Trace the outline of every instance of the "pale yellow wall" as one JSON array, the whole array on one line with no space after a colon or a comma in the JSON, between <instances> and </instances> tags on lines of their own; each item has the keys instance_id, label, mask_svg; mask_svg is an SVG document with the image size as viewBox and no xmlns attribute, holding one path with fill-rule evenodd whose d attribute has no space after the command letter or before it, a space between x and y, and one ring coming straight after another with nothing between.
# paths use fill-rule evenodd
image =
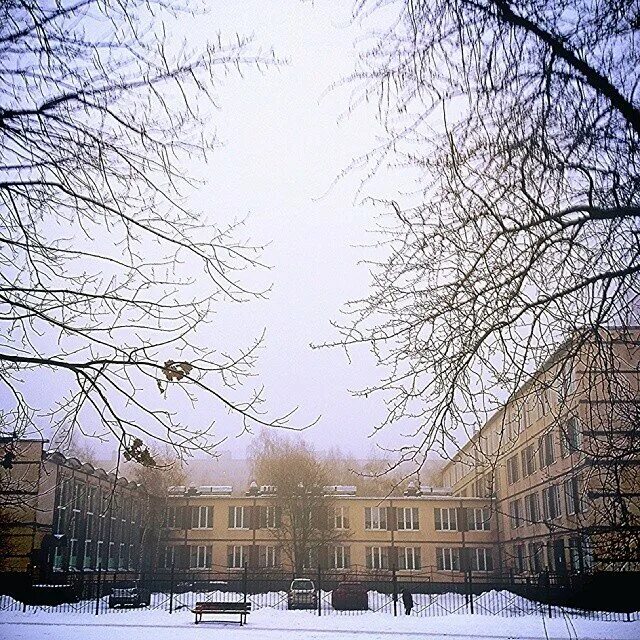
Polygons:
<instances>
[{"instance_id":1,"label":"pale yellow wall","mask_svg":"<svg viewBox=\"0 0 640 640\"><path fill-rule=\"evenodd\" d=\"M458 499L427 496L423 497L371 498L361 497L330 497L331 507L344 507L348 508L349 530L337 530L329 546L342 545L350 546L350 563L361 571L366 564L365 548L371 546L420 547L422 569L436 571L436 547L486 546L494 548L496 536L495 522L492 518L490 531L468 531L464 533L457 531L435 531L434 508L478 508L491 506L489 501L476 499ZM228 528L228 506L269 505L272 500L267 497L215 496L171 497L168 504L192 506L208 505L213 507L213 527L209 529L174 529L166 532L166 545L212 545L212 563L216 568L225 567L227 563L227 545L278 545L278 540L268 529L242 530ZM419 530L369 530L365 528L365 507L417 507L419 515ZM283 554L283 565L288 568L286 559ZM444 572L450 577L452 572Z\"/></svg>"}]
</instances>

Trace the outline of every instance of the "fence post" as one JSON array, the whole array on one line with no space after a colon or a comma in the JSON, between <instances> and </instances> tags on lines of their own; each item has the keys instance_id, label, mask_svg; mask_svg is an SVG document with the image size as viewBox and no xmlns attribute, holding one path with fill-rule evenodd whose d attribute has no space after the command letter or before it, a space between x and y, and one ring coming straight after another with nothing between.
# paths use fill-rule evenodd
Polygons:
<instances>
[{"instance_id":1,"label":"fence post","mask_svg":"<svg viewBox=\"0 0 640 640\"><path fill-rule=\"evenodd\" d=\"M317 575L318 589L317 606L317 610L318 616L321 616L322 598L322 573L320 564L318 564Z\"/></svg>"},{"instance_id":2,"label":"fence post","mask_svg":"<svg viewBox=\"0 0 640 640\"><path fill-rule=\"evenodd\" d=\"M175 565L175 561L172 561L170 576L170 590L169 609L169 613L172 614L173 612L174 586L174 577Z\"/></svg>"},{"instance_id":3,"label":"fence post","mask_svg":"<svg viewBox=\"0 0 640 640\"><path fill-rule=\"evenodd\" d=\"M392 580L393 598L392 596L393 604L393 615L397 617L398 590L396 568L395 563L392 567Z\"/></svg>"},{"instance_id":4,"label":"fence post","mask_svg":"<svg viewBox=\"0 0 640 640\"><path fill-rule=\"evenodd\" d=\"M95 615L99 615L99 610L101 590L101 563L98 563L97 575L96 594Z\"/></svg>"},{"instance_id":5,"label":"fence post","mask_svg":"<svg viewBox=\"0 0 640 640\"><path fill-rule=\"evenodd\" d=\"M546 581L545 579L546 587L546 591L548 606L548 612L549 618L552 618L552 611L551 592L551 588L550 573L547 569L546 574Z\"/></svg>"},{"instance_id":6,"label":"fence post","mask_svg":"<svg viewBox=\"0 0 640 640\"><path fill-rule=\"evenodd\" d=\"M247 562L244 562L243 569L243 603L246 607L247 602L248 580L248 566Z\"/></svg>"},{"instance_id":7,"label":"fence post","mask_svg":"<svg viewBox=\"0 0 640 640\"><path fill-rule=\"evenodd\" d=\"M474 612L473 591L472 573L470 569L467 574L468 576L468 594L469 600L470 612L473 616Z\"/></svg>"}]
</instances>

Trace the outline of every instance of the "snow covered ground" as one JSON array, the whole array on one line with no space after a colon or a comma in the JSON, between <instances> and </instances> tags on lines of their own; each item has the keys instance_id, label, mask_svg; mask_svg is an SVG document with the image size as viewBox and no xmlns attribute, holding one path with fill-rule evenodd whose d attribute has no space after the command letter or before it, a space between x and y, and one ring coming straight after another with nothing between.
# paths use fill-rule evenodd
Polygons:
<instances>
[{"instance_id":1,"label":"snow covered ground","mask_svg":"<svg viewBox=\"0 0 640 640\"><path fill-rule=\"evenodd\" d=\"M306 640L392 640L396 638L410 640L437 638L448 640L518 639L523 640L640 640L640 619L632 622L592 620L553 608L553 618L540 615L540 605L508 592L488 592L474 599L476 615L467 615L463 596L459 603L457 594L424 595L414 594L416 607L423 615L393 617L391 607L386 605L379 611L359 612L355 615L338 615L330 610L330 598L324 598L325 615L319 616L311 611L290 611L272 607L286 603L286 594L276 592L250 596L254 606L246 627L229 622L237 617L215 616L212 621L196 626L188 607L197 599L206 599L203 594L182 594L174 605L184 602L183 608L171 615L166 610L167 594L152 594L151 609L120 610L116 612L107 609L107 597L102 598L100 615L95 615L94 603L87 602L78 604L79 611L60 612L54 608L30 607L24 613L19 602L3 599L0 614L0 640L206 640L213 634L226 640L290 640L302 638ZM208 593L208 599L241 599L240 594ZM369 602L389 602L389 595L369 593ZM504 615L482 615L482 612L499 612Z\"/></svg>"},{"instance_id":2,"label":"snow covered ground","mask_svg":"<svg viewBox=\"0 0 640 640\"><path fill-rule=\"evenodd\" d=\"M194 626L192 613L186 611L170 614L164 611L150 610L133 610L111 615L96 616L89 613L53 613L31 610L26 613L15 611L0 611L0 638L8 640L204 640L213 637L234 640L291 640L301 638L308 640L391 640L396 637L411 640L434 638L450 640L514 639L527 640L549 639L614 640L638 640L640 636L640 622L605 622L569 617L551 619L537 615L510 617L471 615L457 615L426 617L394 617L390 614L369 612L354 616L318 616L308 611L286 611L263 608L251 613L246 627L228 623L219 615L213 621Z\"/></svg>"}]
</instances>

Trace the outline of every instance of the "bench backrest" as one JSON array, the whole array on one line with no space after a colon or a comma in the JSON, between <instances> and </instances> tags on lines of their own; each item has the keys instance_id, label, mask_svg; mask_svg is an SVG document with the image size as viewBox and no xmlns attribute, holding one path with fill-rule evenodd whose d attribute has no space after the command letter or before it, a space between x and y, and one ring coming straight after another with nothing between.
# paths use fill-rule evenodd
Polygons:
<instances>
[{"instance_id":1,"label":"bench backrest","mask_svg":"<svg viewBox=\"0 0 640 640\"><path fill-rule=\"evenodd\" d=\"M251 603L237 602L196 602L195 609L204 612L208 611L215 612L229 611L232 612L249 611L251 607Z\"/></svg>"}]
</instances>

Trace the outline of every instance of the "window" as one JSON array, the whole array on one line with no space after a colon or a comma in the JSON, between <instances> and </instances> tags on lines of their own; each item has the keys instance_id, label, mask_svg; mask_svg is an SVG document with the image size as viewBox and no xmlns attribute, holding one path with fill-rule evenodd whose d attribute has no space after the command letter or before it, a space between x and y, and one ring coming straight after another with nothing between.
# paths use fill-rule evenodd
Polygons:
<instances>
[{"instance_id":1,"label":"window","mask_svg":"<svg viewBox=\"0 0 640 640\"><path fill-rule=\"evenodd\" d=\"M175 562L175 546L171 545L166 545L164 549L163 560L163 565L165 569L171 569Z\"/></svg>"},{"instance_id":2,"label":"window","mask_svg":"<svg viewBox=\"0 0 640 640\"><path fill-rule=\"evenodd\" d=\"M530 570L535 573L538 573L543 570L543 564L544 544L541 542L534 542L528 544L529 550L529 554Z\"/></svg>"},{"instance_id":3,"label":"window","mask_svg":"<svg viewBox=\"0 0 640 640\"><path fill-rule=\"evenodd\" d=\"M73 486L73 503L72 507L74 511L78 511L82 510L83 504L82 505L83 499L83 485L79 482L75 482Z\"/></svg>"},{"instance_id":4,"label":"window","mask_svg":"<svg viewBox=\"0 0 640 640\"><path fill-rule=\"evenodd\" d=\"M559 492L559 487L556 485L552 485L546 488L543 488L542 493L543 510L544 520L552 520L560 516L561 512Z\"/></svg>"},{"instance_id":5,"label":"window","mask_svg":"<svg viewBox=\"0 0 640 640\"><path fill-rule=\"evenodd\" d=\"M270 545L260 545L258 548L258 566L262 568L272 568L280 566L280 557L279 550L276 546Z\"/></svg>"},{"instance_id":6,"label":"window","mask_svg":"<svg viewBox=\"0 0 640 640\"><path fill-rule=\"evenodd\" d=\"M548 433L540 437L538 442L539 448L539 457L540 469L542 469L549 466L555 462L555 454L553 444L553 432L548 432Z\"/></svg>"},{"instance_id":7,"label":"window","mask_svg":"<svg viewBox=\"0 0 640 640\"><path fill-rule=\"evenodd\" d=\"M537 410L538 418L540 419L547 415L550 411L551 407L551 397L550 390L548 386L544 386L540 391L538 395L538 403Z\"/></svg>"},{"instance_id":8,"label":"window","mask_svg":"<svg viewBox=\"0 0 640 640\"><path fill-rule=\"evenodd\" d=\"M96 487L87 487L86 500L86 509L87 513L94 513L95 509L95 503Z\"/></svg>"},{"instance_id":9,"label":"window","mask_svg":"<svg viewBox=\"0 0 640 640\"><path fill-rule=\"evenodd\" d=\"M421 564L420 547L398 547L398 570L417 570L421 569Z\"/></svg>"},{"instance_id":10,"label":"window","mask_svg":"<svg viewBox=\"0 0 640 640\"><path fill-rule=\"evenodd\" d=\"M458 548L436 548L436 565L438 570L449 571L460 571L460 554Z\"/></svg>"},{"instance_id":11,"label":"window","mask_svg":"<svg viewBox=\"0 0 640 640\"><path fill-rule=\"evenodd\" d=\"M569 551L569 564L571 569L575 571L582 571L590 566L592 562L592 558L589 552L588 545L583 544L580 538L574 537L569 539L569 543L568 547Z\"/></svg>"},{"instance_id":12,"label":"window","mask_svg":"<svg viewBox=\"0 0 640 640\"><path fill-rule=\"evenodd\" d=\"M97 547L96 552L96 568L101 569L103 566L103 550L104 544L103 540L98 540L96 547Z\"/></svg>"},{"instance_id":13,"label":"window","mask_svg":"<svg viewBox=\"0 0 640 640\"><path fill-rule=\"evenodd\" d=\"M227 550L227 564L228 568L243 568L246 561L248 561L248 547L237 545L228 545Z\"/></svg>"},{"instance_id":14,"label":"window","mask_svg":"<svg viewBox=\"0 0 640 640\"><path fill-rule=\"evenodd\" d=\"M491 550L487 548L471 548L469 550L471 558L471 571L493 571L493 560Z\"/></svg>"},{"instance_id":15,"label":"window","mask_svg":"<svg viewBox=\"0 0 640 640\"><path fill-rule=\"evenodd\" d=\"M528 523L535 523L539 522L540 518L540 514L538 492L526 495L524 499L525 505L525 516Z\"/></svg>"},{"instance_id":16,"label":"window","mask_svg":"<svg viewBox=\"0 0 640 640\"><path fill-rule=\"evenodd\" d=\"M387 510L383 507L365 507L365 529L372 530L387 530Z\"/></svg>"},{"instance_id":17,"label":"window","mask_svg":"<svg viewBox=\"0 0 640 640\"><path fill-rule=\"evenodd\" d=\"M83 567L87 569L93 569L95 563L93 555L94 551L93 542L92 544L94 529L95 487L91 487L87 489L87 510L85 522L85 526L84 539L85 537L84 550Z\"/></svg>"},{"instance_id":18,"label":"window","mask_svg":"<svg viewBox=\"0 0 640 640\"><path fill-rule=\"evenodd\" d=\"M230 506L228 510L228 529L248 529L249 527L247 509L243 506Z\"/></svg>"},{"instance_id":19,"label":"window","mask_svg":"<svg viewBox=\"0 0 640 640\"><path fill-rule=\"evenodd\" d=\"M303 556L303 568L308 569L313 568L318 566L318 554L316 548L309 548L304 551Z\"/></svg>"},{"instance_id":20,"label":"window","mask_svg":"<svg viewBox=\"0 0 640 640\"><path fill-rule=\"evenodd\" d=\"M515 553L516 569L519 574L525 571L525 549L524 544L519 544L515 546Z\"/></svg>"},{"instance_id":21,"label":"window","mask_svg":"<svg viewBox=\"0 0 640 640\"><path fill-rule=\"evenodd\" d=\"M582 513L582 508L580 490L580 484L578 476L574 476L564 481L564 490L566 510L567 515L568 514Z\"/></svg>"},{"instance_id":22,"label":"window","mask_svg":"<svg viewBox=\"0 0 640 640\"><path fill-rule=\"evenodd\" d=\"M400 508L397 508L397 530L419 530L419 521L418 508L413 508L404 507Z\"/></svg>"},{"instance_id":23,"label":"window","mask_svg":"<svg viewBox=\"0 0 640 640\"><path fill-rule=\"evenodd\" d=\"M70 481L66 478L60 484L56 514L55 529L55 533L64 533L66 528L67 516L67 509L70 493Z\"/></svg>"},{"instance_id":24,"label":"window","mask_svg":"<svg viewBox=\"0 0 640 640\"><path fill-rule=\"evenodd\" d=\"M273 506L262 506L259 511L260 519L259 528L270 529L280 528L281 524L281 511L279 507Z\"/></svg>"},{"instance_id":25,"label":"window","mask_svg":"<svg viewBox=\"0 0 640 640\"><path fill-rule=\"evenodd\" d=\"M509 485L516 483L519 479L519 459L517 454L510 457L507 461L507 481Z\"/></svg>"},{"instance_id":26,"label":"window","mask_svg":"<svg viewBox=\"0 0 640 640\"><path fill-rule=\"evenodd\" d=\"M78 540L75 538L71 538L69 542L69 569L76 569L77 567Z\"/></svg>"},{"instance_id":27,"label":"window","mask_svg":"<svg viewBox=\"0 0 640 640\"><path fill-rule=\"evenodd\" d=\"M536 470L535 445L531 444L526 447L521 453L521 458L522 474L523 478L527 477L533 474Z\"/></svg>"},{"instance_id":28,"label":"window","mask_svg":"<svg viewBox=\"0 0 640 640\"><path fill-rule=\"evenodd\" d=\"M349 522L348 507L340 506L342 507L334 507L333 513L333 517L334 529L340 530L344 530L349 529Z\"/></svg>"},{"instance_id":29,"label":"window","mask_svg":"<svg viewBox=\"0 0 640 640\"><path fill-rule=\"evenodd\" d=\"M470 531L490 531L490 521L491 513L489 508L475 508L473 509L467 509L467 526Z\"/></svg>"},{"instance_id":30,"label":"window","mask_svg":"<svg viewBox=\"0 0 640 640\"><path fill-rule=\"evenodd\" d=\"M64 550L61 546L57 546L54 551L53 566L54 570L63 570L64 554Z\"/></svg>"},{"instance_id":31,"label":"window","mask_svg":"<svg viewBox=\"0 0 640 640\"><path fill-rule=\"evenodd\" d=\"M489 475L485 475L474 482L473 487L473 493L474 497L484 498L491 497L494 491L494 479Z\"/></svg>"},{"instance_id":32,"label":"window","mask_svg":"<svg viewBox=\"0 0 640 640\"><path fill-rule=\"evenodd\" d=\"M119 543L118 564L118 569L122 570L128 568L127 563L126 551L127 551L125 543Z\"/></svg>"},{"instance_id":33,"label":"window","mask_svg":"<svg viewBox=\"0 0 640 640\"><path fill-rule=\"evenodd\" d=\"M166 528L171 529L178 529L182 528L180 520L181 507L171 505L166 507L165 522Z\"/></svg>"},{"instance_id":34,"label":"window","mask_svg":"<svg viewBox=\"0 0 640 640\"><path fill-rule=\"evenodd\" d=\"M439 531L457 531L457 510L454 508L434 508L435 524L435 529Z\"/></svg>"},{"instance_id":35,"label":"window","mask_svg":"<svg viewBox=\"0 0 640 640\"><path fill-rule=\"evenodd\" d=\"M522 521L521 500L517 499L509 503L510 525L512 529L519 528L523 524Z\"/></svg>"},{"instance_id":36,"label":"window","mask_svg":"<svg viewBox=\"0 0 640 640\"><path fill-rule=\"evenodd\" d=\"M211 546L199 545L190 547L190 568L195 569L206 569L211 567Z\"/></svg>"},{"instance_id":37,"label":"window","mask_svg":"<svg viewBox=\"0 0 640 640\"><path fill-rule=\"evenodd\" d=\"M366 561L366 569L388 569L389 565L389 558L388 547L365 547Z\"/></svg>"},{"instance_id":38,"label":"window","mask_svg":"<svg viewBox=\"0 0 640 640\"><path fill-rule=\"evenodd\" d=\"M576 417L570 417L561 429L560 443L561 447L561 456L566 457L580 450L582 442L582 436L578 421Z\"/></svg>"},{"instance_id":39,"label":"window","mask_svg":"<svg viewBox=\"0 0 640 640\"><path fill-rule=\"evenodd\" d=\"M84 554L83 567L86 569L92 569L94 564L93 559L93 550L92 543L91 539L86 539L84 545Z\"/></svg>"},{"instance_id":40,"label":"window","mask_svg":"<svg viewBox=\"0 0 640 640\"><path fill-rule=\"evenodd\" d=\"M213 506L194 506L191 511L191 528L196 529L213 528Z\"/></svg>"},{"instance_id":41,"label":"window","mask_svg":"<svg viewBox=\"0 0 640 640\"><path fill-rule=\"evenodd\" d=\"M577 387L574 372L572 367L568 364L562 371L560 375L560 381L559 402L565 402L568 397L575 393Z\"/></svg>"},{"instance_id":42,"label":"window","mask_svg":"<svg viewBox=\"0 0 640 640\"><path fill-rule=\"evenodd\" d=\"M348 569L350 566L350 547L341 545L339 546L334 546L331 550L330 561L332 569Z\"/></svg>"}]
</instances>

